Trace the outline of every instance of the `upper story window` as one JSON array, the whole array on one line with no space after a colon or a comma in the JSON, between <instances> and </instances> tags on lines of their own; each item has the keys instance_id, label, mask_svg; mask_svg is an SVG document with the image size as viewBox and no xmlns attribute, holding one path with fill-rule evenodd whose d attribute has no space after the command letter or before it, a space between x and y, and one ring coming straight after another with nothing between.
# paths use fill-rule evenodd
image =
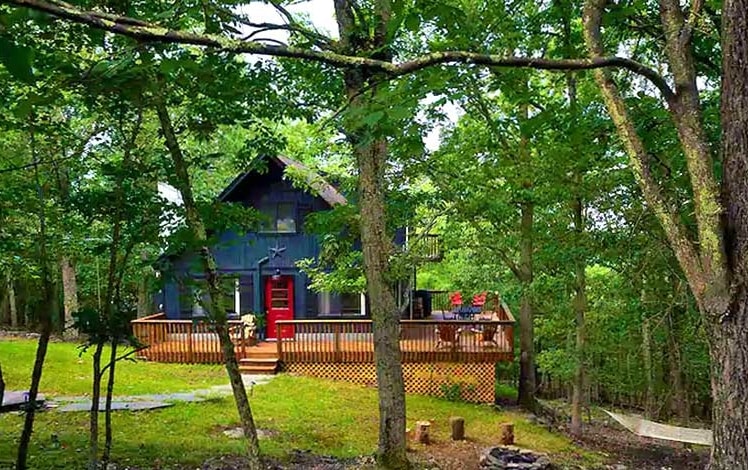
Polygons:
<instances>
[{"instance_id":1,"label":"upper story window","mask_svg":"<svg viewBox=\"0 0 748 470\"><path fill-rule=\"evenodd\" d=\"M265 217L260 230L261 232L282 233L296 233L297 229L296 224L295 204L291 203L265 203L260 208L261 212Z\"/></svg>"}]
</instances>

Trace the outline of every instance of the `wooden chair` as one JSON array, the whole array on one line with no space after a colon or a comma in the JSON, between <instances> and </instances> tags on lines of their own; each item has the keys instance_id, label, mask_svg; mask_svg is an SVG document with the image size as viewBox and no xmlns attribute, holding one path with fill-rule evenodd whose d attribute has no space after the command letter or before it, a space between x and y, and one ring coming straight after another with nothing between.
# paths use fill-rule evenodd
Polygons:
<instances>
[{"instance_id":1,"label":"wooden chair","mask_svg":"<svg viewBox=\"0 0 748 470\"><path fill-rule=\"evenodd\" d=\"M480 328L473 329L472 332L477 335L480 335L480 339L479 343L481 346L488 347L493 346L498 347L498 343L496 340L496 335L499 329L497 325L482 325L482 327Z\"/></svg>"},{"instance_id":2,"label":"wooden chair","mask_svg":"<svg viewBox=\"0 0 748 470\"><path fill-rule=\"evenodd\" d=\"M232 340L234 344L239 345L242 343L242 338L246 345L254 345L256 342L256 333L257 329L255 316L252 314L245 314L240 317L241 324L235 326L230 329Z\"/></svg>"},{"instance_id":3,"label":"wooden chair","mask_svg":"<svg viewBox=\"0 0 748 470\"><path fill-rule=\"evenodd\" d=\"M437 340L436 349L439 349L443 347L459 347L459 343L462 330L456 325L441 324L436 327L436 336Z\"/></svg>"}]
</instances>

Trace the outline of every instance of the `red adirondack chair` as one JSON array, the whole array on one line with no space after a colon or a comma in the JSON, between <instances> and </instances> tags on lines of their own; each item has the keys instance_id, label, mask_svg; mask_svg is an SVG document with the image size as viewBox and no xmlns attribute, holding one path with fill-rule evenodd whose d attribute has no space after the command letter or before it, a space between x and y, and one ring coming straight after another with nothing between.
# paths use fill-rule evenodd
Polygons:
<instances>
[{"instance_id":1,"label":"red adirondack chair","mask_svg":"<svg viewBox=\"0 0 748 470\"><path fill-rule=\"evenodd\" d=\"M455 318L456 314L459 310L463 304L462 296L460 291L452 293L449 297L451 310L449 312L452 316L451 320ZM447 311L443 312L445 319L450 319L447 316Z\"/></svg>"},{"instance_id":2,"label":"red adirondack chair","mask_svg":"<svg viewBox=\"0 0 748 470\"><path fill-rule=\"evenodd\" d=\"M487 294L488 293L484 291L484 292L477 294L473 296L472 306L474 307L478 307L483 308L486 302Z\"/></svg>"}]
</instances>

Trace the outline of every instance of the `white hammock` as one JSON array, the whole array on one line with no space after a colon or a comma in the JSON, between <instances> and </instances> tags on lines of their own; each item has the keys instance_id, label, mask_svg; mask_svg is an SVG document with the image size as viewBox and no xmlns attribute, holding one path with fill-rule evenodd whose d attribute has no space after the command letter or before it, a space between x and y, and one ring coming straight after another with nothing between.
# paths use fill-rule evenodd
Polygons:
<instances>
[{"instance_id":1,"label":"white hammock","mask_svg":"<svg viewBox=\"0 0 748 470\"><path fill-rule=\"evenodd\" d=\"M696 444L707 446L712 446L713 440L712 431L707 429L686 428L662 424L647 420L637 416L631 416L623 415L603 410L612 418L634 434L645 437Z\"/></svg>"}]
</instances>

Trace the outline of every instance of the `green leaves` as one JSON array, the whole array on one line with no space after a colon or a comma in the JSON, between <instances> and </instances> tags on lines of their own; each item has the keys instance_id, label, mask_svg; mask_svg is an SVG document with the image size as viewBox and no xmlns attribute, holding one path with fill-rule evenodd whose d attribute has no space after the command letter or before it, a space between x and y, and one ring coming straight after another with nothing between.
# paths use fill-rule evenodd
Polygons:
<instances>
[{"instance_id":1,"label":"green leaves","mask_svg":"<svg viewBox=\"0 0 748 470\"><path fill-rule=\"evenodd\" d=\"M0 37L0 61L14 78L29 84L33 83L35 79L32 67L34 53L32 49L26 46L18 45L4 37Z\"/></svg>"}]
</instances>

